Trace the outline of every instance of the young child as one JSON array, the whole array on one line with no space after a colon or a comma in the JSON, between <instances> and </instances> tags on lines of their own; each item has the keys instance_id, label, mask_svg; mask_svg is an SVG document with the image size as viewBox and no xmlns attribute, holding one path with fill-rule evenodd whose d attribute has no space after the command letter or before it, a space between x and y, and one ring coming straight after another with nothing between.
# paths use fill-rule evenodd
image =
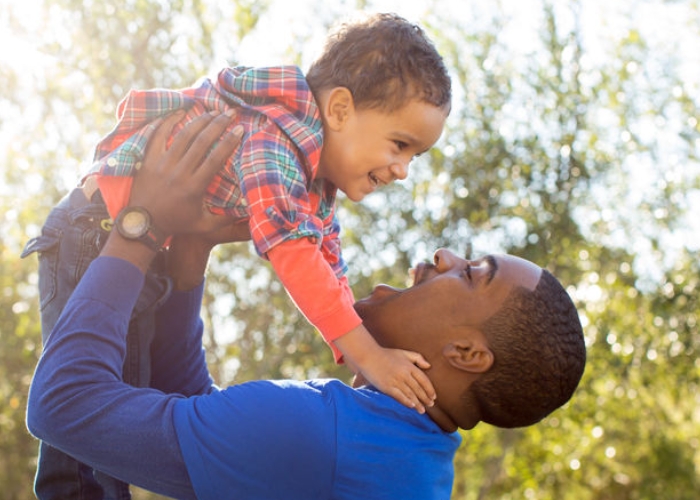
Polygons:
<instances>
[{"instance_id":1,"label":"young child","mask_svg":"<svg viewBox=\"0 0 700 500\"><path fill-rule=\"evenodd\" d=\"M418 353L381 348L366 330L353 307L354 298L345 276L347 267L342 257L335 207L337 189L356 203L381 186L406 177L411 159L429 149L438 140L450 109L451 83L442 59L420 28L393 14L380 14L342 25L329 35L323 54L312 64L305 77L297 67L224 68L215 81L203 80L199 86L180 90L133 91L120 103L116 128L97 145L94 164L80 189L67 197L80 198L79 214L70 217L87 220L93 243L86 257L64 256L81 261L73 267L83 270L100 249L112 220L120 232L133 229L132 219L148 223L143 214L121 211L128 203L132 180L144 155L149 138L164 116L183 109L184 115L173 129L171 138L193 119L210 111L232 115L230 129L243 126L242 143L208 190L206 203L212 213L247 223L257 253L269 261L295 304L331 347L338 362L343 361L381 391L422 412L436 398L432 385L422 370L430 367ZM68 277L72 282L54 306L44 307L56 295L41 274L54 274L50 267L63 267L62 256L54 256L52 265L42 261L55 245L44 236L29 243L23 255L40 250L40 286L42 298L42 327L46 336L82 271L73 271ZM152 311L168 292L155 271L145 291L145 305L134 312ZM135 326L135 351L148 346L148 325ZM144 243L160 248L164 242L154 227L141 236ZM137 360L132 370L145 370Z\"/></svg>"}]
</instances>

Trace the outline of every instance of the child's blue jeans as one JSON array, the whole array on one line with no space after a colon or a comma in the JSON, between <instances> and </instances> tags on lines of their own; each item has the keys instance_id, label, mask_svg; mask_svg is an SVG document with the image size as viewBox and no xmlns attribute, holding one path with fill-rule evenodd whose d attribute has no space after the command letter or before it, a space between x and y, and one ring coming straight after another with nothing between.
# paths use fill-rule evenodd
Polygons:
<instances>
[{"instance_id":1,"label":"child's blue jeans","mask_svg":"<svg viewBox=\"0 0 700 500\"><path fill-rule=\"evenodd\" d=\"M112 222L98 191L89 201L81 188L76 188L61 200L49 215L42 229L42 234L28 242L23 252L22 258L38 251L39 259L39 285L42 337L45 342L71 294L90 263L100 252L112 227ZM126 500L130 498L129 485L95 471L43 442L40 445L37 472L34 486L37 497L41 500L73 499L80 500ZM156 309L169 295L171 288L170 280L160 272L162 262L157 258L148 273L145 284L131 317L127 342L127 350L123 373L123 380L133 386L144 387L150 384L150 347L154 331L154 314Z\"/></svg>"}]
</instances>

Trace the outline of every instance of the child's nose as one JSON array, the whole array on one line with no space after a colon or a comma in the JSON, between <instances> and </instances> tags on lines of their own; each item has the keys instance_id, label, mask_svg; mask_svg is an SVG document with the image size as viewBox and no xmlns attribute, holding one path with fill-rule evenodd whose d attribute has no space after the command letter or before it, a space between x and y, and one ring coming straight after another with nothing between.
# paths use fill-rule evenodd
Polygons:
<instances>
[{"instance_id":1,"label":"child's nose","mask_svg":"<svg viewBox=\"0 0 700 500\"><path fill-rule=\"evenodd\" d=\"M398 162L390 165L390 170L395 180L406 180L408 173L409 162Z\"/></svg>"}]
</instances>

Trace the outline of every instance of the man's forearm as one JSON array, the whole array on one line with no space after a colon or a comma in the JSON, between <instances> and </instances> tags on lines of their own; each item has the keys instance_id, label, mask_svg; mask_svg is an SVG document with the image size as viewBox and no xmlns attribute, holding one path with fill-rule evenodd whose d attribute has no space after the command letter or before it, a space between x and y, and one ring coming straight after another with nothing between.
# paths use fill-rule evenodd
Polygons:
<instances>
[{"instance_id":1,"label":"man's forearm","mask_svg":"<svg viewBox=\"0 0 700 500\"><path fill-rule=\"evenodd\" d=\"M202 236L196 235L183 235L174 237L167 254L166 265L167 272L173 282L174 290L185 291L190 290L200 285L203 281L212 245L203 240Z\"/></svg>"},{"instance_id":2,"label":"man's forearm","mask_svg":"<svg viewBox=\"0 0 700 500\"><path fill-rule=\"evenodd\" d=\"M156 254L156 252L152 250L142 243L125 239L115 230L111 231L107 241L100 255L111 257L116 257L131 263L139 269L144 275Z\"/></svg>"}]
</instances>

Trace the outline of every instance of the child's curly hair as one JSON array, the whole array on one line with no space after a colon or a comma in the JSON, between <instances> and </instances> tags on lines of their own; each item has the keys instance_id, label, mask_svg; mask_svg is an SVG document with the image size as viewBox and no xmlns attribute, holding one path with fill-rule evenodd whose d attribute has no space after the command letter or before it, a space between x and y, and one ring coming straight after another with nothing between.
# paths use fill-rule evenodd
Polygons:
<instances>
[{"instance_id":1,"label":"child's curly hair","mask_svg":"<svg viewBox=\"0 0 700 500\"><path fill-rule=\"evenodd\" d=\"M394 14L375 14L357 21L343 23L329 34L323 53L311 66L306 76L309 86L316 95L323 90L344 86L352 93L355 106L360 109L374 108L389 112L401 108L410 99L416 98L441 108L451 109L451 81L441 56L420 27Z\"/></svg>"}]
</instances>

